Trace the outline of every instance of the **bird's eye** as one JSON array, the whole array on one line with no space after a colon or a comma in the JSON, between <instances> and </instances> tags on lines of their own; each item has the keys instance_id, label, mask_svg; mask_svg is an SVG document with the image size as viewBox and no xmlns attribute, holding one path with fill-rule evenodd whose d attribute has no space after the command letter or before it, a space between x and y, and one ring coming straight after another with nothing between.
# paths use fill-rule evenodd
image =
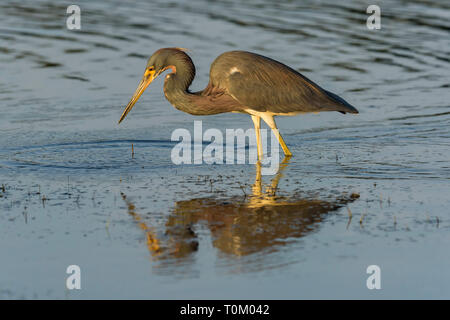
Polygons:
<instances>
[{"instance_id":1,"label":"bird's eye","mask_svg":"<svg viewBox=\"0 0 450 320\"><path fill-rule=\"evenodd\" d=\"M152 67L149 67L148 69L149 71L153 71L154 69L153 65Z\"/></svg>"}]
</instances>

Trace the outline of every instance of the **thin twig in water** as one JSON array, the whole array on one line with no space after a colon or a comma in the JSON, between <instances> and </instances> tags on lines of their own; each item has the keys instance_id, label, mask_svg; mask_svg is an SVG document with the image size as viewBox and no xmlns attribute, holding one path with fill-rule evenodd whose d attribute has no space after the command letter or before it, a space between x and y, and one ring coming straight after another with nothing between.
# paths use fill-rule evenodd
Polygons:
<instances>
[{"instance_id":1,"label":"thin twig in water","mask_svg":"<svg viewBox=\"0 0 450 320\"><path fill-rule=\"evenodd\" d=\"M245 191L245 187L241 185L240 186L240 187L242 191L244 194L244 199L246 199L247 195L247 193Z\"/></svg>"},{"instance_id":2,"label":"thin twig in water","mask_svg":"<svg viewBox=\"0 0 450 320\"><path fill-rule=\"evenodd\" d=\"M362 214L360 218L360 222L359 220L360 225L362 225L365 214Z\"/></svg>"},{"instance_id":3,"label":"thin twig in water","mask_svg":"<svg viewBox=\"0 0 450 320\"><path fill-rule=\"evenodd\" d=\"M45 209L45 201L46 201L50 200L44 196L46 195L43 195L41 199L42 201L43 206Z\"/></svg>"},{"instance_id":4,"label":"thin twig in water","mask_svg":"<svg viewBox=\"0 0 450 320\"><path fill-rule=\"evenodd\" d=\"M70 193L70 179L68 175L67 180L68 181L67 188L67 194L70 199L71 194Z\"/></svg>"},{"instance_id":5,"label":"thin twig in water","mask_svg":"<svg viewBox=\"0 0 450 320\"><path fill-rule=\"evenodd\" d=\"M347 207L349 218L348 223L346 228L348 229L352 220L352 213L349 207Z\"/></svg>"}]
</instances>

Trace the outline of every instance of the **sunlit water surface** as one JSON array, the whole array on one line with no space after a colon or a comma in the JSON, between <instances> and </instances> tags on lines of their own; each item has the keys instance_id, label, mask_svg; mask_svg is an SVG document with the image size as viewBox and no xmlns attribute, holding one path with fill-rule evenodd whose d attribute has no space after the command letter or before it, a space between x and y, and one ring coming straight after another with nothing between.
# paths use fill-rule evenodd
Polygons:
<instances>
[{"instance_id":1,"label":"sunlit water surface","mask_svg":"<svg viewBox=\"0 0 450 320\"><path fill-rule=\"evenodd\" d=\"M450 298L450 234L450 95L449 91L450 7L448 1L381 1L382 30L369 31L366 26L366 8L372 2L360 1L265 1L80 1L82 30L72 31L65 29L66 9L70 1L1 1L0 12L0 298ZM170 156L172 148L171 133L179 127L193 131L194 120L203 120L203 128L252 128L249 116L233 114L197 118L175 110L164 98L162 90L163 76L153 83L120 127L116 122L141 77L147 59L158 47L188 47L198 70L192 89L201 90L208 81L209 65L221 52L238 49L257 52L288 64L327 89L341 95L361 111L357 116L334 113L278 118L278 124L295 157L282 163L278 175L260 177L256 165L173 165ZM78 264L82 271L82 290L68 291L65 286L67 265ZM382 290L368 290L366 267L375 264L382 268Z\"/></svg>"}]
</instances>

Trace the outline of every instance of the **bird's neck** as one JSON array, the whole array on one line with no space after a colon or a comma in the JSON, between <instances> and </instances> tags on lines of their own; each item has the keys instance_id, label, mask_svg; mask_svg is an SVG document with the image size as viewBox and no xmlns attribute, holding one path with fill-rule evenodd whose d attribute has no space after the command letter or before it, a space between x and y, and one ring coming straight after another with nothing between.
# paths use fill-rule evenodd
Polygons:
<instances>
[{"instance_id":1,"label":"bird's neck","mask_svg":"<svg viewBox=\"0 0 450 320\"><path fill-rule=\"evenodd\" d=\"M173 72L167 75L164 84L164 92L167 99L176 109L194 115L209 115L232 111L235 109L230 109L230 105L225 104L221 105L216 101L213 102L205 91L208 92L208 86L205 90L198 92L191 92L189 88L195 76L195 68L189 57L183 61L177 61L172 65L169 66Z\"/></svg>"},{"instance_id":2,"label":"bird's neck","mask_svg":"<svg viewBox=\"0 0 450 320\"><path fill-rule=\"evenodd\" d=\"M180 80L177 74L172 73L167 75L165 80L164 87L164 92L167 100L176 108L187 113L191 107L192 103L192 94L189 90L190 83L186 84L184 81Z\"/></svg>"},{"instance_id":3,"label":"bird's neck","mask_svg":"<svg viewBox=\"0 0 450 320\"><path fill-rule=\"evenodd\" d=\"M167 67L173 71L166 76L164 84L164 92L167 99L174 107L182 111L192 114L195 109L193 98L195 94L190 92L189 88L195 76L195 68L193 64L190 60L177 61L172 65Z\"/></svg>"}]
</instances>

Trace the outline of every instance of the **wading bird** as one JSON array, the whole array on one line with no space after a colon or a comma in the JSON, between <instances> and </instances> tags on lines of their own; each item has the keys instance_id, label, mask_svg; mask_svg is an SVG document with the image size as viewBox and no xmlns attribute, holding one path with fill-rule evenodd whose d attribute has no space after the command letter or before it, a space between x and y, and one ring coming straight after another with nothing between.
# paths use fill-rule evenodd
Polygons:
<instances>
[{"instance_id":1,"label":"wading bird","mask_svg":"<svg viewBox=\"0 0 450 320\"><path fill-rule=\"evenodd\" d=\"M249 52L241 51L232 51L221 54L212 64L210 70L210 79L206 88L198 92L190 92L189 88L195 76L195 67L191 59L182 48L163 48L156 51L149 59L143 77L120 119L119 123L125 118L149 84L159 75L166 70L171 69L171 73L167 74L164 83L164 92L167 99L175 108L193 115L211 115L229 112L245 113L250 115L254 123L256 134L258 156L261 160L263 155L260 134L260 123L261 117L274 132L286 156L292 155L277 128L274 116L292 116L300 113L330 111L337 111L341 113L359 113L356 109L339 96L324 89L291 68L279 62L264 56Z\"/></svg>"}]
</instances>

